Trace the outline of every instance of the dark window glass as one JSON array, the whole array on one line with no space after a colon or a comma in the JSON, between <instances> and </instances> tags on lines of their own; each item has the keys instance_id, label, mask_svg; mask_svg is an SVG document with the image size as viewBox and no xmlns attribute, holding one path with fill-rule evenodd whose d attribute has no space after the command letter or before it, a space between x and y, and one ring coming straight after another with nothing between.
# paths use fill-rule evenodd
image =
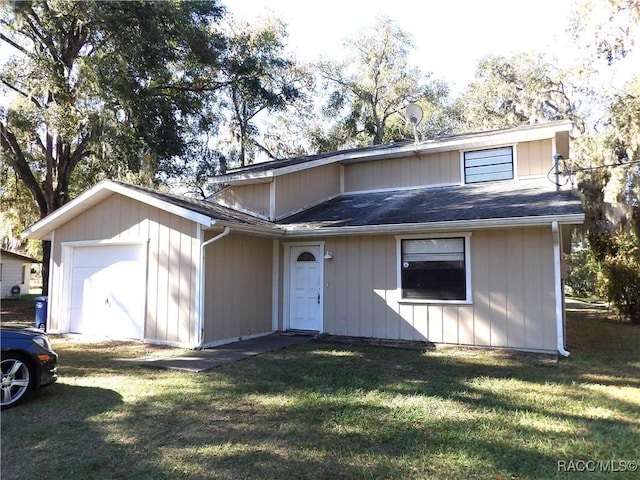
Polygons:
<instances>
[{"instance_id":1,"label":"dark window glass","mask_svg":"<svg viewBox=\"0 0 640 480\"><path fill-rule=\"evenodd\" d=\"M465 238L438 238L434 239L402 240L401 278L403 298L414 299L441 300L466 300Z\"/></svg>"},{"instance_id":2,"label":"dark window glass","mask_svg":"<svg viewBox=\"0 0 640 480\"><path fill-rule=\"evenodd\" d=\"M315 262L316 260L315 256L311 253L306 251L304 252L303 252L297 257L297 261L300 262Z\"/></svg>"}]
</instances>

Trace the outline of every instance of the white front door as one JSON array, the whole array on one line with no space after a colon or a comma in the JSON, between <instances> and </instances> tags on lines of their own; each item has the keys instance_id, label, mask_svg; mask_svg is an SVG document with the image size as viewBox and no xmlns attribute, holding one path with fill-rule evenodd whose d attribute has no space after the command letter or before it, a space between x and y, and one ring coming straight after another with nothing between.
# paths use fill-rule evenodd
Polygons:
<instances>
[{"instance_id":1,"label":"white front door","mask_svg":"<svg viewBox=\"0 0 640 480\"><path fill-rule=\"evenodd\" d=\"M290 288L289 329L300 330L322 331L323 325L322 290L322 261L321 248L318 244L309 246L290 246Z\"/></svg>"},{"instance_id":2,"label":"white front door","mask_svg":"<svg viewBox=\"0 0 640 480\"><path fill-rule=\"evenodd\" d=\"M144 336L145 268L144 256L145 251L142 245L102 245L96 246L74 248L71 275L71 289L69 327L69 332L123 339L131 338L140 339Z\"/></svg>"}]
</instances>

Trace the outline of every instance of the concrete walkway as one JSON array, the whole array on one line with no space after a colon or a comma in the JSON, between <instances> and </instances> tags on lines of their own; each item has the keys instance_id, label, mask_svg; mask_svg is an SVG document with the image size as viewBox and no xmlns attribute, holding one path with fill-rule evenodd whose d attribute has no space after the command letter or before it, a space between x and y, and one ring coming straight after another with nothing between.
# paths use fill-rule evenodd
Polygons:
<instances>
[{"instance_id":1,"label":"concrete walkway","mask_svg":"<svg viewBox=\"0 0 640 480\"><path fill-rule=\"evenodd\" d=\"M138 359L133 362L143 366L181 370L192 372L200 372L209 370L224 364L241 360L270 351L280 349L312 340L315 335L293 334L273 334L251 339L202 350L195 350L183 356L159 359Z\"/></svg>"}]
</instances>

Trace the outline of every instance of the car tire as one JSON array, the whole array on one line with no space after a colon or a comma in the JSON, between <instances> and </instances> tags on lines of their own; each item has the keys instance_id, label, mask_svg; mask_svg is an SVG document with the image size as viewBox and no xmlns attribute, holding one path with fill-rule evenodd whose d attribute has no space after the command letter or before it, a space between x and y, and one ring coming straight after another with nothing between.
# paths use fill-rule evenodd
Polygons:
<instances>
[{"instance_id":1,"label":"car tire","mask_svg":"<svg viewBox=\"0 0 640 480\"><path fill-rule=\"evenodd\" d=\"M31 387L34 379L33 371L29 361L23 356L16 353L8 353L3 355L0 361L1 371L2 376L0 386L0 405L3 410L14 406L22 401Z\"/></svg>"}]
</instances>

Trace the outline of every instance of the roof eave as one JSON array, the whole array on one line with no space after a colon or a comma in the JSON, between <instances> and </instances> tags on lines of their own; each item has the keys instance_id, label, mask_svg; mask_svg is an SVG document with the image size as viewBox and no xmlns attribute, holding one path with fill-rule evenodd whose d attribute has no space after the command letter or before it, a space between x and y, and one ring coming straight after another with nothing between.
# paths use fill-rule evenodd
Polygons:
<instances>
[{"instance_id":1,"label":"roof eave","mask_svg":"<svg viewBox=\"0 0 640 480\"><path fill-rule=\"evenodd\" d=\"M240 233L270 237L275 238L281 238L285 235L285 231L279 226L274 224L273 226L258 226L218 220L215 224L215 227L228 227L231 229L231 233Z\"/></svg>"},{"instance_id":2,"label":"roof eave","mask_svg":"<svg viewBox=\"0 0 640 480\"><path fill-rule=\"evenodd\" d=\"M400 234L421 231L437 232L467 230L478 230L487 229L532 227L550 225L555 221L559 224L583 224L586 216L582 213L562 215L484 219L435 222L375 225L365 226L320 227L314 226L307 228L285 228L286 237L332 236L355 235L388 234Z\"/></svg>"},{"instance_id":3,"label":"roof eave","mask_svg":"<svg viewBox=\"0 0 640 480\"><path fill-rule=\"evenodd\" d=\"M389 147L367 151L347 152L341 152L318 159L256 172L244 172L232 173L212 178L213 183L236 185L271 181L274 177L338 162L345 163L353 163L390 158L398 158L408 156L456 150L466 150L476 148L488 148L527 141L541 140L554 137L557 133L571 131L573 123L567 120L532 126L528 128L519 128L496 132L471 134L463 138L439 139L402 146L390 145Z\"/></svg>"},{"instance_id":4,"label":"roof eave","mask_svg":"<svg viewBox=\"0 0 640 480\"><path fill-rule=\"evenodd\" d=\"M35 259L18 253L3 249L0 250L0 256L8 256L14 259L23 263L23 264L42 263L41 260Z\"/></svg>"},{"instance_id":5,"label":"roof eave","mask_svg":"<svg viewBox=\"0 0 640 480\"><path fill-rule=\"evenodd\" d=\"M175 205L139 191L128 188L124 185L107 180L105 180L92 187L65 205L25 230L22 234L22 238L31 239L50 240L54 230L81 213L96 205L113 194L117 193L184 218L188 219L207 227L211 226L215 222L212 218L189 209Z\"/></svg>"}]
</instances>

